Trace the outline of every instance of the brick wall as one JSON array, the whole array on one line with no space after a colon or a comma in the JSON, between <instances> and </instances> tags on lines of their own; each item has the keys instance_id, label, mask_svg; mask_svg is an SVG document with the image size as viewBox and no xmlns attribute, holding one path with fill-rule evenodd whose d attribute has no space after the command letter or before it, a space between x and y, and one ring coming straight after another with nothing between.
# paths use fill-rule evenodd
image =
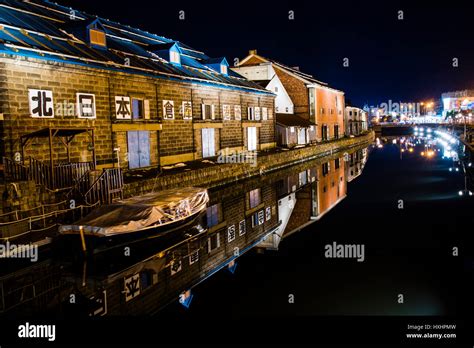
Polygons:
<instances>
[{"instance_id":1,"label":"brick wall","mask_svg":"<svg viewBox=\"0 0 474 348\"><path fill-rule=\"evenodd\" d=\"M335 135L334 129L335 124L339 126L338 133L340 137L344 136L345 129L344 124L344 120L345 100L344 95L337 91L324 88L316 88L316 122L318 126L317 133L317 140L321 142L322 136L321 127L324 125L328 126L329 134L329 139L332 139ZM337 108L336 105L336 97L337 99Z\"/></svg>"},{"instance_id":2,"label":"brick wall","mask_svg":"<svg viewBox=\"0 0 474 348\"><path fill-rule=\"evenodd\" d=\"M215 187L237 182L237 181L265 174L300 163L330 155L356 147L361 146L365 146L374 140L374 133L370 132L362 136L351 138L345 138L321 144L277 153L265 154L258 157L257 166L253 167L249 164L222 164L199 169L170 175L163 175L159 177L151 179L128 183L125 185L124 194L126 197L143 194L149 192L154 188L157 190L187 186L196 186Z\"/></svg>"},{"instance_id":3,"label":"brick wall","mask_svg":"<svg viewBox=\"0 0 474 348\"><path fill-rule=\"evenodd\" d=\"M275 66L275 71L284 86L294 105L294 114L305 119L310 119L309 112L309 92L305 82L302 81L289 74L283 70Z\"/></svg>"}]
</instances>

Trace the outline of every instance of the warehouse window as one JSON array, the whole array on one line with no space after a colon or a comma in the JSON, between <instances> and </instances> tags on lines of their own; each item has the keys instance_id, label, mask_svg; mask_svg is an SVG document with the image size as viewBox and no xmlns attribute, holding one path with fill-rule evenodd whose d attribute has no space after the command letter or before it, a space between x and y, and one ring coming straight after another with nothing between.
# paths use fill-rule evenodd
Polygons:
<instances>
[{"instance_id":1,"label":"warehouse window","mask_svg":"<svg viewBox=\"0 0 474 348\"><path fill-rule=\"evenodd\" d=\"M221 234L217 233L208 238L208 253L210 253L220 247L220 235Z\"/></svg>"},{"instance_id":2,"label":"warehouse window","mask_svg":"<svg viewBox=\"0 0 474 348\"><path fill-rule=\"evenodd\" d=\"M264 210L260 210L262 211L257 212L252 215L252 228L264 224L265 220Z\"/></svg>"},{"instance_id":3,"label":"warehouse window","mask_svg":"<svg viewBox=\"0 0 474 348\"><path fill-rule=\"evenodd\" d=\"M248 107L247 110L247 119L250 120L255 120L255 108L253 107Z\"/></svg>"},{"instance_id":4,"label":"warehouse window","mask_svg":"<svg viewBox=\"0 0 474 348\"><path fill-rule=\"evenodd\" d=\"M222 74L227 75L228 73L228 69L226 65L222 64L220 65L221 69L220 69Z\"/></svg>"},{"instance_id":5,"label":"warehouse window","mask_svg":"<svg viewBox=\"0 0 474 348\"><path fill-rule=\"evenodd\" d=\"M214 105L208 104L201 104L201 108L202 118L203 120L208 119L215 119L215 110Z\"/></svg>"},{"instance_id":6,"label":"warehouse window","mask_svg":"<svg viewBox=\"0 0 474 348\"><path fill-rule=\"evenodd\" d=\"M211 227L216 225L219 224L219 204L216 204L212 206L207 208L207 227Z\"/></svg>"},{"instance_id":7,"label":"warehouse window","mask_svg":"<svg viewBox=\"0 0 474 348\"><path fill-rule=\"evenodd\" d=\"M261 204L261 192L260 188L256 189L255 189L249 192L249 204L251 210Z\"/></svg>"},{"instance_id":8,"label":"warehouse window","mask_svg":"<svg viewBox=\"0 0 474 348\"><path fill-rule=\"evenodd\" d=\"M170 54L170 62L173 63L177 64L181 64L180 56L179 52L173 51L171 49Z\"/></svg>"},{"instance_id":9,"label":"warehouse window","mask_svg":"<svg viewBox=\"0 0 474 348\"><path fill-rule=\"evenodd\" d=\"M101 46L102 47L106 47L106 37L105 32L102 31L97 29L90 29L89 32L90 41L91 45Z\"/></svg>"},{"instance_id":10,"label":"warehouse window","mask_svg":"<svg viewBox=\"0 0 474 348\"><path fill-rule=\"evenodd\" d=\"M133 119L143 119L144 117L144 100L141 99L137 99L133 98L132 101L132 115Z\"/></svg>"},{"instance_id":11,"label":"warehouse window","mask_svg":"<svg viewBox=\"0 0 474 348\"><path fill-rule=\"evenodd\" d=\"M322 166L322 172L323 176L329 175L328 174L330 170L329 163L328 161L326 164L325 162Z\"/></svg>"}]
</instances>

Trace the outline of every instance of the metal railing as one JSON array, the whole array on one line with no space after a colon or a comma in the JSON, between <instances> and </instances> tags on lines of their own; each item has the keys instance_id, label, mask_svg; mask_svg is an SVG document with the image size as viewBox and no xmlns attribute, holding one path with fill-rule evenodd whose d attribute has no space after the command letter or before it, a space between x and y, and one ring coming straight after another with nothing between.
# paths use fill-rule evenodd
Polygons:
<instances>
[{"instance_id":1,"label":"metal railing","mask_svg":"<svg viewBox=\"0 0 474 348\"><path fill-rule=\"evenodd\" d=\"M24 165L21 163L12 160L8 158L4 157L3 159L3 163L5 180L10 181L23 181L28 180L28 168Z\"/></svg>"},{"instance_id":2,"label":"metal railing","mask_svg":"<svg viewBox=\"0 0 474 348\"><path fill-rule=\"evenodd\" d=\"M104 169L100 176L99 176L84 195L85 201L88 204L94 204L98 203L103 204L108 204L112 203L115 199L123 199L123 188L124 184L123 180L123 176L121 168L112 168L110 169Z\"/></svg>"},{"instance_id":3,"label":"metal railing","mask_svg":"<svg viewBox=\"0 0 474 348\"><path fill-rule=\"evenodd\" d=\"M83 205L71 208L66 206L66 201L51 205L42 205L33 209L25 210L19 210L1 215L2 222L0 222L0 242L19 238L23 237L30 242L36 241L51 235L57 231L53 230L61 223L69 221L74 221L83 217L91 211L97 205Z\"/></svg>"},{"instance_id":4,"label":"metal railing","mask_svg":"<svg viewBox=\"0 0 474 348\"><path fill-rule=\"evenodd\" d=\"M77 181L93 168L93 162L81 162L61 163L54 166L51 170L51 166L43 162L30 157L28 166L24 163L19 163L4 157L3 159L5 178L6 181L18 181L33 180L36 184L41 185L51 190L61 190L74 187Z\"/></svg>"}]
</instances>

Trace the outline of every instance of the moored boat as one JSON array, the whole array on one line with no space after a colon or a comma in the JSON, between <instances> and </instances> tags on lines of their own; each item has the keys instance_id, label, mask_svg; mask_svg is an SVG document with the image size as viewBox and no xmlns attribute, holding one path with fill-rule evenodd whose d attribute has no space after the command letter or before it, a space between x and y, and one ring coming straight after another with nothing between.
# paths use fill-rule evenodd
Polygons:
<instances>
[{"instance_id":1,"label":"moored boat","mask_svg":"<svg viewBox=\"0 0 474 348\"><path fill-rule=\"evenodd\" d=\"M99 207L82 219L72 224L59 226L59 234L65 236L71 235L80 236L84 251L90 244L94 248L99 244L117 244L150 238L160 237L160 236L192 224L206 208L209 198L207 190L202 188L188 187L180 189L166 190L158 192L137 196Z\"/></svg>"}]
</instances>

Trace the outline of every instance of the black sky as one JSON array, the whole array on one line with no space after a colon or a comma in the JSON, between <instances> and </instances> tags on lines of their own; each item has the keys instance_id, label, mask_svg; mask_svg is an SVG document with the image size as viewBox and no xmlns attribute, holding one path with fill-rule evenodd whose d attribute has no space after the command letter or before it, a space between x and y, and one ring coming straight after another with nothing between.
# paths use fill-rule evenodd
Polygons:
<instances>
[{"instance_id":1,"label":"black sky","mask_svg":"<svg viewBox=\"0 0 474 348\"><path fill-rule=\"evenodd\" d=\"M365 103L376 104L386 101L416 101L439 98L442 92L474 87L474 16L468 1L380 1L376 2L340 1L266 1L262 0L246 1L153 1L137 0L122 2L107 0L57 0L58 3L78 9L180 41L211 56L226 56L231 66L235 57L243 58L250 49L257 49L259 54L274 59L291 66L299 66L301 70L344 91L353 104L361 106ZM185 10L185 21L178 19L179 10ZM287 13L291 10L295 12L295 20L289 20ZM455 57L459 59L459 67L453 68L452 61ZM404 20L398 20L398 10L403 10ZM349 58L349 67L343 67L343 60Z\"/></svg>"}]
</instances>

